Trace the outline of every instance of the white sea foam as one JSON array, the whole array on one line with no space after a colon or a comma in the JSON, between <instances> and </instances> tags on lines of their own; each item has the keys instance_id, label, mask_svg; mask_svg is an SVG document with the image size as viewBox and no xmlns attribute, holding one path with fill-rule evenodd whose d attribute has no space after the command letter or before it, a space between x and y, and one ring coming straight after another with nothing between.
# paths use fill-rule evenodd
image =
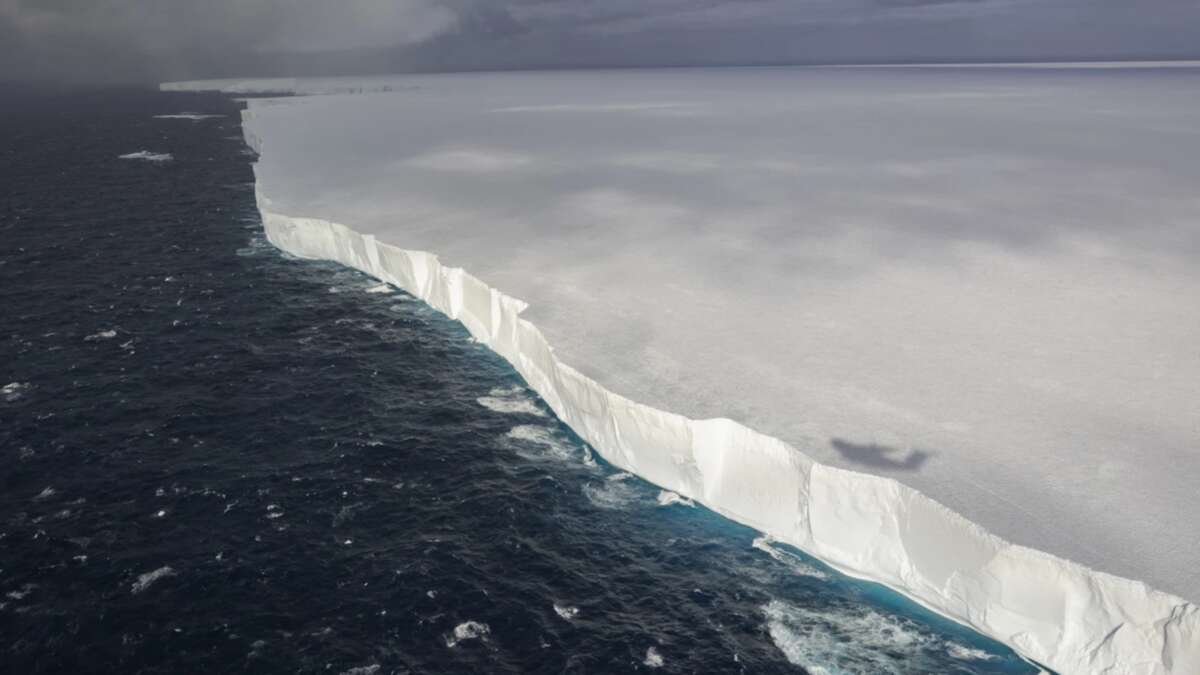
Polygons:
<instances>
[{"instance_id":1,"label":"white sea foam","mask_svg":"<svg viewBox=\"0 0 1200 675\"><path fill-rule=\"evenodd\" d=\"M953 658L961 660L992 660L998 657L982 650L968 647L949 641L946 645L946 652Z\"/></svg>"},{"instance_id":2,"label":"white sea foam","mask_svg":"<svg viewBox=\"0 0 1200 675\"><path fill-rule=\"evenodd\" d=\"M490 627L486 624L474 621L467 621L455 627L452 634L444 636L447 647L453 648L462 642L475 639L481 639L486 641L487 637L490 633Z\"/></svg>"},{"instance_id":3,"label":"white sea foam","mask_svg":"<svg viewBox=\"0 0 1200 675\"><path fill-rule=\"evenodd\" d=\"M378 664L371 664L371 665L355 667L349 669L342 672L340 675L375 675L380 669L382 667Z\"/></svg>"},{"instance_id":4,"label":"white sea foam","mask_svg":"<svg viewBox=\"0 0 1200 675\"><path fill-rule=\"evenodd\" d=\"M562 434L552 429L536 425L518 425L509 430L504 438L513 443L517 455L533 461L550 460L563 461L582 460L576 447Z\"/></svg>"},{"instance_id":5,"label":"white sea foam","mask_svg":"<svg viewBox=\"0 0 1200 675\"><path fill-rule=\"evenodd\" d=\"M694 508L695 504L693 500L689 498L685 498L674 492L665 490L661 490L658 495L657 501L660 506L669 506L675 504Z\"/></svg>"},{"instance_id":6,"label":"white sea foam","mask_svg":"<svg viewBox=\"0 0 1200 675\"><path fill-rule=\"evenodd\" d=\"M153 119L172 119L197 121L224 117L224 115L212 114L190 113L180 113L176 114L171 114L155 115Z\"/></svg>"},{"instance_id":7,"label":"white sea foam","mask_svg":"<svg viewBox=\"0 0 1200 675\"><path fill-rule=\"evenodd\" d=\"M48 486L32 499L35 501L43 501L55 495L57 491L52 487Z\"/></svg>"},{"instance_id":8,"label":"white sea foam","mask_svg":"<svg viewBox=\"0 0 1200 675\"><path fill-rule=\"evenodd\" d=\"M487 396L476 398L477 402L482 406L495 412L510 414L527 414L542 417L546 416L545 412L540 409L524 389L515 386L510 388L493 388Z\"/></svg>"},{"instance_id":9,"label":"white sea foam","mask_svg":"<svg viewBox=\"0 0 1200 675\"><path fill-rule=\"evenodd\" d=\"M579 608L572 606L562 606L557 603L553 604L553 608L557 615L563 619L569 621L574 619L579 614Z\"/></svg>"},{"instance_id":10,"label":"white sea foam","mask_svg":"<svg viewBox=\"0 0 1200 675\"><path fill-rule=\"evenodd\" d=\"M131 587L132 594L139 594L146 590L154 583L163 578L176 575L176 571L171 566L164 566L149 572L139 575L137 580Z\"/></svg>"},{"instance_id":11,"label":"white sea foam","mask_svg":"<svg viewBox=\"0 0 1200 675\"><path fill-rule=\"evenodd\" d=\"M5 597L15 600L21 600L31 594L33 590L37 587L36 584L26 583L20 589L8 592Z\"/></svg>"},{"instance_id":12,"label":"white sea foam","mask_svg":"<svg viewBox=\"0 0 1200 675\"><path fill-rule=\"evenodd\" d=\"M610 477L601 483L590 482L583 485L582 490L588 500L595 506L606 509L615 510L622 510L628 508L638 501L639 495L635 486L624 480L614 480L614 475Z\"/></svg>"},{"instance_id":13,"label":"white sea foam","mask_svg":"<svg viewBox=\"0 0 1200 675\"><path fill-rule=\"evenodd\" d=\"M156 153L144 150L136 152L124 154L119 156L120 159L135 160L139 160L153 162L165 162L173 160L173 155L169 153Z\"/></svg>"},{"instance_id":14,"label":"white sea foam","mask_svg":"<svg viewBox=\"0 0 1200 675\"><path fill-rule=\"evenodd\" d=\"M643 665L653 669L661 668L664 664L664 660L661 654L656 647L652 646L647 649L647 650Z\"/></svg>"},{"instance_id":15,"label":"white sea foam","mask_svg":"<svg viewBox=\"0 0 1200 675\"><path fill-rule=\"evenodd\" d=\"M798 556L778 548L772 545L773 539L765 534L754 539L752 547L764 552L777 561L784 564L793 573L820 579L827 579L828 575L807 563Z\"/></svg>"},{"instance_id":16,"label":"white sea foam","mask_svg":"<svg viewBox=\"0 0 1200 675\"><path fill-rule=\"evenodd\" d=\"M93 341L111 339L117 336L117 331L112 329L107 330L103 330L88 336L83 339L86 341Z\"/></svg>"},{"instance_id":17,"label":"white sea foam","mask_svg":"<svg viewBox=\"0 0 1200 675\"><path fill-rule=\"evenodd\" d=\"M921 662L928 650L946 651L946 644L933 634L924 632L911 622L882 614L861 605L838 610L827 610L797 606L777 600L773 600L763 607L769 633L774 643L790 662L816 675L898 675L923 669Z\"/></svg>"},{"instance_id":18,"label":"white sea foam","mask_svg":"<svg viewBox=\"0 0 1200 675\"><path fill-rule=\"evenodd\" d=\"M24 395L24 391L28 389L30 385L28 383L12 382L0 388L0 395L5 401L10 402L16 401Z\"/></svg>"}]
</instances>

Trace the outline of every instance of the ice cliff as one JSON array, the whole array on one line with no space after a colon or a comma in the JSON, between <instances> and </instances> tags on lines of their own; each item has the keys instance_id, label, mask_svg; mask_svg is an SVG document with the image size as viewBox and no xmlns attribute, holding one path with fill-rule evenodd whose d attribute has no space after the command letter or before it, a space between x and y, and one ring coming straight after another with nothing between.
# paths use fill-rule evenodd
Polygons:
<instances>
[{"instance_id":1,"label":"ice cliff","mask_svg":"<svg viewBox=\"0 0 1200 675\"><path fill-rule=\"evenodd\" d=\"M388 166L453 176L485 176L499 182L520 171L534 173L553 190L564 190L535 160L517 151L480 152L462 145L376 165L357 144L349 154L366 165L312 163L289 179L287 200L276 199L283 164L298 166L291 143L351 142L316 115L256 117L257 103L246 116L244 127L250 144L262 153L261 132L269 131L268 171L259 165L259 203L269 240L296 256L338 261L403 289L464 324L473 336L506 358L557 414L611 463L803 550L849 574L884 583L932 609L1010 645L1031 659L1065 673L1200 673L1200 614L1188 600L997 537L942 504L948 494L958 510L992 496L957 493L943 485L936 501L891 478L846 470L816 460L795 446L731 420L665 412L674 405L647 405L610 391L595 374L596 363L567 361L593 370L591 377L566 364L529 317L547 298L536 297L534 307L505 294L462 269L442 264L434 253L395 247L411 239L439 252L453 246L451 238L480 238L479 231L456 227L469 218L503 234L510 222L481 218L476 201L452 194L463 186L419 183L421 174L403 174L432 195L446 189L466 216L410 201L415 213L404 227L382 228L379 223L409 216L374 205L373 211L341 211L328 202L353 192L324 193L314 181L332 171L345 183L355 183ZM651 103L522 102L488 103L488 125L506 124L500 116L558 114L649 114L677 127L714 124L708 110L688 99L689 92L668 88ZM694 178L715 170L711 156L643 153L620 158L625 172L657 170L663 165ZM524 247L479 246L529 274L554 276ZM1000 88L985 92L903 92L905 99L952 101L959 95L987 99L989 105L1025 94ZM499 266L456 250L456 257L489 264L482 275L498 286L524 288ZM714 342L756 350L752 325L742 324L746 336L713 335ZM1062 458L1084 462L1104 436L1061 440L1078 445L1083 455ZM612 253L600 232L584 231L591 257ZM753 165L746 159L737 170L778 174L793 169L780 163ZM658 207L638 212L648 222L678 217L670 208ZM1183 507L1174 531L1186 541L1196 531ZM1052 468L1034 447L1009 449L1030 452L1029 472ZM590 296L577 312L602 311L582 324L593 327L607 314ZM1171 489L1163 495L1144 494L1147 501L1176 499L1176 509L1193 497ZM730 282L750 284L770 271L749 266ZM1007 507L1056 514L1053 499ZM582 206L628 210L629 204L603 196ZM422 222L453 222L437 243ZM509 231L509 238L561 236L554 231ZM957 203L919 203L951 214ZM406 112L410 99L378 100ZM736 252L744 242L724 238L719 246ZM1134 549L1133 559L1153 559L1155 551ZM896 166L907 181L921 167ZM945 352L936 367L950 368L955 355ZM619 382L619 389L643 395L646 389ZM542 125L538 132L556 143L555 129ZM1017 300L1035 303L1044 286ZM1015 517L1007 530L1020 532L1025 521ZM1056 384L1047 377L1036 384L1047 392ZM345 126L368 123L357 117L336 123ZM1185 224L1189 215L1171 214L1168 220ZM1117 510L1107 521L1119 527L1122 513ZM1096 464L1108 466L1114 455L1096 457ZM394 177L383 179L397 192L403 190ZM355 91L354 85L340 85L329 92ZM439 118L463 135L465 126ZM1176 281L1185 299L1193 288ZM956 172L972 171L970 164L954 164ZM317 197L306 201L295 196L304 190ZM1135 518L1124 526L1141 529L1143 521ZM901 417L881 404L879 414ZM437 81L416 79L417 89ZM309 144L304 156L321 155ZM1107 274L1125 274L1113 264ZM1186 323L1188 314L1171 313ZM642 230L647 247L654 241Z\"/></svg>"}]
</instances>

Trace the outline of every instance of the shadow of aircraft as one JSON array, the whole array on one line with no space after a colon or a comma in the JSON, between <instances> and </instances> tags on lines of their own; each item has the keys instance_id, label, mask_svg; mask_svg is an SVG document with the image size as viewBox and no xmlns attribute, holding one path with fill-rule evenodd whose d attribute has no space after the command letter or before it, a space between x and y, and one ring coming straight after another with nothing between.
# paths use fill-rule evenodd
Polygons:
<instances>
[{"instance_id":1,"label":"shadow of aircraft","mask_svg":"<svg viewBox=\"0 0 1200 675\"><path fill-rule=\"evenodd\" d=\"M911 449L906 456L901 459L900 449L891 446L876 444L861 444L834 437L830 442L833 448L839 452L846 461L853 463L875 468L902 471L919 471L933 453L917 449Z\"/></svg>"}]
</instances>

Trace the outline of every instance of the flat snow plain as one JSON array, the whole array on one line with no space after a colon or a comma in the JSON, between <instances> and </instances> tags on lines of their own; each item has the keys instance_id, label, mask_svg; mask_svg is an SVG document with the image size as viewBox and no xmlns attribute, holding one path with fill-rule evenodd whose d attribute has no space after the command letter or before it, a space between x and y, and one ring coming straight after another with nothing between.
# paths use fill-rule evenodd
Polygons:
<instances>
[{"instance_id":1,"label":"flat snow plain","mask_svg":"<svg viewBox=\"0 0 1200 675\"><path fill-rule=\"evenodd\" d=\"M619 395L693 418L728 417L795 446L822 463L896 478L1007 539L1197 601L1200 597L1200 299L1200 68L1142 69L767 68L478 74L185 85L247 92L287 90L331 95L251 101L253 131L267 148L257 167L259 187L277 213L333 220L403 248L429 251L531 307L522 316L539 327L562 360Z\"/></svg>"}]
</instances>

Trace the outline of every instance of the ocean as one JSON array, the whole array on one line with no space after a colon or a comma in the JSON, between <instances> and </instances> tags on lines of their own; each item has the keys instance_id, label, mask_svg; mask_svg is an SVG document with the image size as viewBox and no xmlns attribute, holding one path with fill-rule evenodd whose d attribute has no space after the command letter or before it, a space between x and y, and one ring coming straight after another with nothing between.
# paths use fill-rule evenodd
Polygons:
<instances>
[{"instance_id":1,"label":"ocean","mask_svg":"<svg viewBox=\"0 0 1200 675\"><path fill-rule=\"evenodd\" d=\"M252 153L241 140L238 101L219 95L120 90L15 93L0 110L0 317L0 651L7 672L36 672L625 673L1036 673L1009 649L923 610L882 587L847 578L804 555L605 464L548 410L503 360L469 338L464 328L409 296L337 265L291 259L264 241L253 193Z\"/></svg>"}]
</instances>

